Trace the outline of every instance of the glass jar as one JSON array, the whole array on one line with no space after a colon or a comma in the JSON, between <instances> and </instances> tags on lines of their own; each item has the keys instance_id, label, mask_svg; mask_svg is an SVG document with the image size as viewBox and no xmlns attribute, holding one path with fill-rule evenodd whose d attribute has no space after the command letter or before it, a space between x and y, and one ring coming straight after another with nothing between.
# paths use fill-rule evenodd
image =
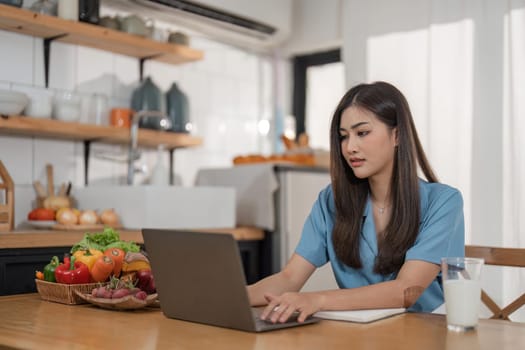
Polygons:
<instances>
[{"instance_id":1,"label":"glass jar","mask_svg":"<svg viewBox=\"0 0 525 350\"><path fill-rule=\"evenodd\" d=\"M57 16L57 5L56 1L50 0L39 0L33 4L30 8L31 11L42 14L53 16Z\"/></svg>"},{"instance_id":2,"label":"glass jar","mask_svg":"<svg viewBox=\"0 0 525 350\"><path fill-rule=\"evenodd\" d=\"M78 21L79 13L79 6L78 8L79 3L78 0L58 0L58 15L59 17L67 20Z\"/></svg>"},{"instance_id":3,"label":"glass jar","mask_svg":"<svg viewBox=\"0 0 525 350\"><path fill-rule=\"evenodd\" d=\"M99 0L79 0L79 21L86 22L94 24L98 24L100 20L99 14L100 4Z\"/></svg>"}]
</instances>

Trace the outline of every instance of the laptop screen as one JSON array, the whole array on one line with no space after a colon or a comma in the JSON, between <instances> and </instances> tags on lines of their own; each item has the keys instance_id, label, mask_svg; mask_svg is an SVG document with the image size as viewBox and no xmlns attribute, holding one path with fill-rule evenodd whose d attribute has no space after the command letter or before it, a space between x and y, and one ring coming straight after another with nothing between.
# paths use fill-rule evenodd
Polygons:
<instances>
[{"instance_id":1,"label":"laptop screen","mask_svg":"<svg viewBox=\"0 0 525 350\"><path fill-rule=\"evenodd\" d=\"M253 317L247 294L244 273L237 243L230 234L207 233L178 230L143 229L143 234L145 249L149 257L158 293L162 311L167 317L237 329L254 330Z\"/></svg>"}]
</instances>

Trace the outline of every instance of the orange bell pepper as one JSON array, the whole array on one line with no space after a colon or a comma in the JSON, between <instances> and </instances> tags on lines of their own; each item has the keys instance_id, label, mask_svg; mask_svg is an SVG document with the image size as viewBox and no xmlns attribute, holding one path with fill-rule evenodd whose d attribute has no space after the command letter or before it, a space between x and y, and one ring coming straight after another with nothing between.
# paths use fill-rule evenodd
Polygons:
<instances>
[{"instance_id":1,"label":"orange bell pepper","mask_svg":"<svg viewBox=\"0 0 525 350\"><path fill-rule=\"evenodd\" d=\"M72 255L77 259L75 260L84 263L88 268L91 271L98 257L103 256L103 252L99 250L94 249L91 249L87 250L78 250Z\"/></svg>"}]
</instances>

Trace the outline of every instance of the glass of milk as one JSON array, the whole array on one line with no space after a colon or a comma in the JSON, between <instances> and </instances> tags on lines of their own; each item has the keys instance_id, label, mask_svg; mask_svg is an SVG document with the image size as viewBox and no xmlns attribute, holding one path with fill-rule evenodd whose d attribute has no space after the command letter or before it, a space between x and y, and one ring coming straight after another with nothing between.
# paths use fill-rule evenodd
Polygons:
<instances>
[{"instance_id":1,"label":"glass of milk","mask_svg":"<svg viewBox=\"0 0 525 350\"><path fill-rule=\"evenodd\" d=\"M480 279L482 267L484 263L483 259L463 257L448 257L442 259L442 275L445 299L447 326L449 330L461 332L475 329L478 323L478 318L480 309L481 291L481 284Z\"/></svg>"}]
</instances>

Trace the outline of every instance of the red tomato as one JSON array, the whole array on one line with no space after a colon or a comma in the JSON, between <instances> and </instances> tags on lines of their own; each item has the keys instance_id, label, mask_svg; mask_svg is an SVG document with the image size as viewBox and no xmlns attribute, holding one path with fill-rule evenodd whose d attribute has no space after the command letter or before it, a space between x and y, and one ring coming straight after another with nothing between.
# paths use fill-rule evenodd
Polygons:
<instances>
[{"instance_id":1,"label":"red tomato","mask_svg":"<svg viewBox=\"0 0 525 350\"><path fill-rule=\"evenodd\" d=\"M38 208L33 210L28 214L28 219L30 220L34 220L51 221L55 220L55 210L51 209L42 208Z\"/></svg>"},{"instance_id":2,"label":"red tomato","mask_svg":"<svg viewBox=\"0 0 525 350\"><path fill-rule=\"evenodd\" d=\"M31 212L29 212L28 216L28 220L37 220L36 209L32 210Z\"/></svg>"}]
</instances>

